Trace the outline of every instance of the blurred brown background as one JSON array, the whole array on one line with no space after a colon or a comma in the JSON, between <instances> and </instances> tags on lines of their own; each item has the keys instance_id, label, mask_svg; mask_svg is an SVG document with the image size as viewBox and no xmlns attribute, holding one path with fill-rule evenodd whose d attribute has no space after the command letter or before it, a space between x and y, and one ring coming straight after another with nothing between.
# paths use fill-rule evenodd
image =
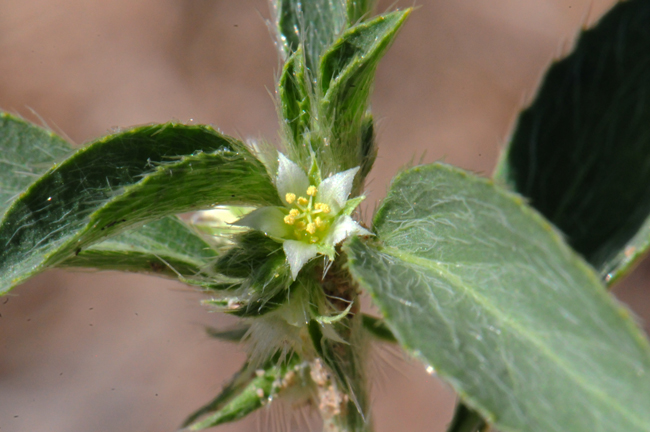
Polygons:
<instances>
[{"instance_id":1,"label":"blurred brown background","mask_svg":"<svg viewBox=\"0 0 650 432\"><path fill-rule=\"evenodd\" d=\"M247 138L264 136L276 140L278 128L271 95L280 64L265 23L270 11L264 0L141 0L137 1L41 0L0 0L0 107L50 127L80 144L106 133L113 127L172 120L214 124L229 134ZM216 395L223 381L238 369L244 357L238 348L207 339L202 329L205 324L222 325L232 322L199 306L200 295L178 283L142 276L48 271L0 300L0 431L173 431L189 412ZM441 160L489 175L517 111L529 100L547 63L568 49L575 33L584 23L592 23L612 4L612 0L418 0L418 7L378 70L372 110L380 121L380 154L369 184L368 213L384 194L391 176L407 162ZM454 397L450 389L425 373L421 366L382 352L374 395L376 431L442 431L450 418ZM650 317L648 276L650 267L643 264L616 293L641 317ZM267 431L267 415L221 427L222 431ZM380 2L379 11L392 6L392 0Z\"/></svg>"}]
</instances>

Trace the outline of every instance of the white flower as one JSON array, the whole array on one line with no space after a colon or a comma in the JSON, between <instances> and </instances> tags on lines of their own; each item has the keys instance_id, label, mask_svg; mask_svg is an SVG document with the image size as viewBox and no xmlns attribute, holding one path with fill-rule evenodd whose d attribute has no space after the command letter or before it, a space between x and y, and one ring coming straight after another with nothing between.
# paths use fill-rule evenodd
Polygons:
<instances>
[{"instance_id":1,"label":"white flower","mask_svg":"<svg viewBox=\"0 0 650 432\"><path fill-rule=\"evenodd\" d=\"M330 260L334 259L336 245L351 235L372 235L349 216L365 197L359 197L348 200L356 173L359 167L338 173L317 184L311 184L308 176L299 166L279 152L279 163L276 186L284 206L259 208L238 221L237 225L249 227L263 232L268 236L282 244L294 281L303 266L319 254L327 256Z\"/></svg>"}]
</instances>

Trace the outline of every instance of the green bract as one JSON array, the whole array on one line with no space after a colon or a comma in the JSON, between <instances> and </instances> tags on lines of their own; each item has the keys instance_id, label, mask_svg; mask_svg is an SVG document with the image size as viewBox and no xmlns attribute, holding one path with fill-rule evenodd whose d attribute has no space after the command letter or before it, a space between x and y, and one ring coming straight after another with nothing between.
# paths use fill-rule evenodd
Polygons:
<instances>
[{"instance_id":1,"label":"green bract","mask_svg":"<svg viewBox=\"0 0 650 432\"><path fill-rule=\"evenodd\" d=\"M359 197L348 200L358 167L335 174L323 181L311 180L302 168L279 152L279 163L276 184L279 196L285 206L272 206L259 208L238 221L237 225L249 227L260 231L282 244L294 281L304 265L319 254L324 255L330 260L335 260L335 246L352 235L373 235L361 226L349 216L365 197ZM321 176L312 176L317 179Z\"/></svg>"}]
</instances>

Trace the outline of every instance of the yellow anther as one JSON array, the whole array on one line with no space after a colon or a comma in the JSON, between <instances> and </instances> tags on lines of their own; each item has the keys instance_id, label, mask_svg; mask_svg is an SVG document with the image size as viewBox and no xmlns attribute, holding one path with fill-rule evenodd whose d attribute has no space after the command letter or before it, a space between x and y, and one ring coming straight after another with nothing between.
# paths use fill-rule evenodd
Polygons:
<instances>
[{"instance_id":1,"label":"yellow anther","mask_svg":"<svg viewBox=\"0 0 650 432\"><path fill-rule=\"evenodd\" d=\"M307 224L306 231L310 234L314 234L316 231L316 224L312 222L311 222Z\"/></svg>"},{"instance_id":2,"label":"yellow anther","mask_svg":"<svg viewBox=\"0 0 650 432\"><path fill-rule=\"evenodd\" d=\"M303 206L308 204L309 200L304 197L299 197L297 201L299 203L297 204L303 205Z\"/></svg>"},{"instance_id":3,"label":"yellow anther","mask_svg":"<svg viewBox=\"0 0 650 432\"><path fill-rule=\"evenodd\" d=\"M284 217L284 222L289 225L293 225L295 222L295 217L291 215L288 215Z\"/></svg>"},{"instance_id":4,"label":"yellow anther","mask_svg":"<svg viewBox=\"0 0 650 432\"><path fill-rule=\"evenodd\" d=\"M299 216L300 212L298 209L291 209L289 213L291 216L295 217Z\"/></svg>"},{"instance_id":5,"label":"yellow anther","mask_svg":"<svg viewBox=\"0 0 650 432\"><path fill-rule=\"evenodd\" d=\"M326 214L330 213L331 209L328 204L322 203L316 203L315 205L315 209L319 210Z\"/></svg>"},{"instance_id":6,"label":"yellow anther","mask_svg":"<svg viewBox=\"0 0 650 432\"><path fill-rule=\"evenodd\" d=\"M321 228L324 224L324 223L320 217L316 217L316 219L314 221L317 228Z\"/></svg>"},{"instance_id":7,"label":"yellow anther","mask_svg":"<svg viewBox=\"0 0 650 432\"><path fill-rule=\"evenodd\" d=\"M316 195L317 191L317 189L314 185L308 187L306 193L308 194L306 195L312 196L312 197Z\"/></svg>"},{"instance_id":8,"label":"yellow anther","mask_svg":"<svg viewBox=\"0 0 650 432\"><path fill-rule=\"evenodd\" d=\"M296 195L293 193L286 193L285 198L286 202L290 204L293 203L296 199Z\"/></svg>"},{"instance_id":9,"label":"yellow anther","mask_svg":"<svg viewBox=\"0 0 650 432\"><path fill-rule=\"evenodd\" d=\"M298 230L301 230L305 228L305 223L302 221L297 221L296 226Z\"/></svg>"}]
</instances>

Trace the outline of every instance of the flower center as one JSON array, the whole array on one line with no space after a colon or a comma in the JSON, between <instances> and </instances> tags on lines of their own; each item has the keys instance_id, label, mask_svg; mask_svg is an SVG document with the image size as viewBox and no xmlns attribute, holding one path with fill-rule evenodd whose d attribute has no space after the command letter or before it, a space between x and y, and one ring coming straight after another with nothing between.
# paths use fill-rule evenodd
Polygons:
<instances>
[{"instance_id":1,"label":"flower center","mask_svg":"<svg viewBox=\"0 0 650 432\"><path fill-rule=\"evenodd\" d=\"M313 243L319 242L327 232L331 224L333 218L330 214L332 209L327 204L314 201L318 189L314 186L309 186L306 191L306 197L302 196L297 196L293 193L288 193L284 196L286 201L290 206L290 210L288 215L284 217L284 223L294 227L294 234L296 239Z\"/></svg>"}]
</instances>

